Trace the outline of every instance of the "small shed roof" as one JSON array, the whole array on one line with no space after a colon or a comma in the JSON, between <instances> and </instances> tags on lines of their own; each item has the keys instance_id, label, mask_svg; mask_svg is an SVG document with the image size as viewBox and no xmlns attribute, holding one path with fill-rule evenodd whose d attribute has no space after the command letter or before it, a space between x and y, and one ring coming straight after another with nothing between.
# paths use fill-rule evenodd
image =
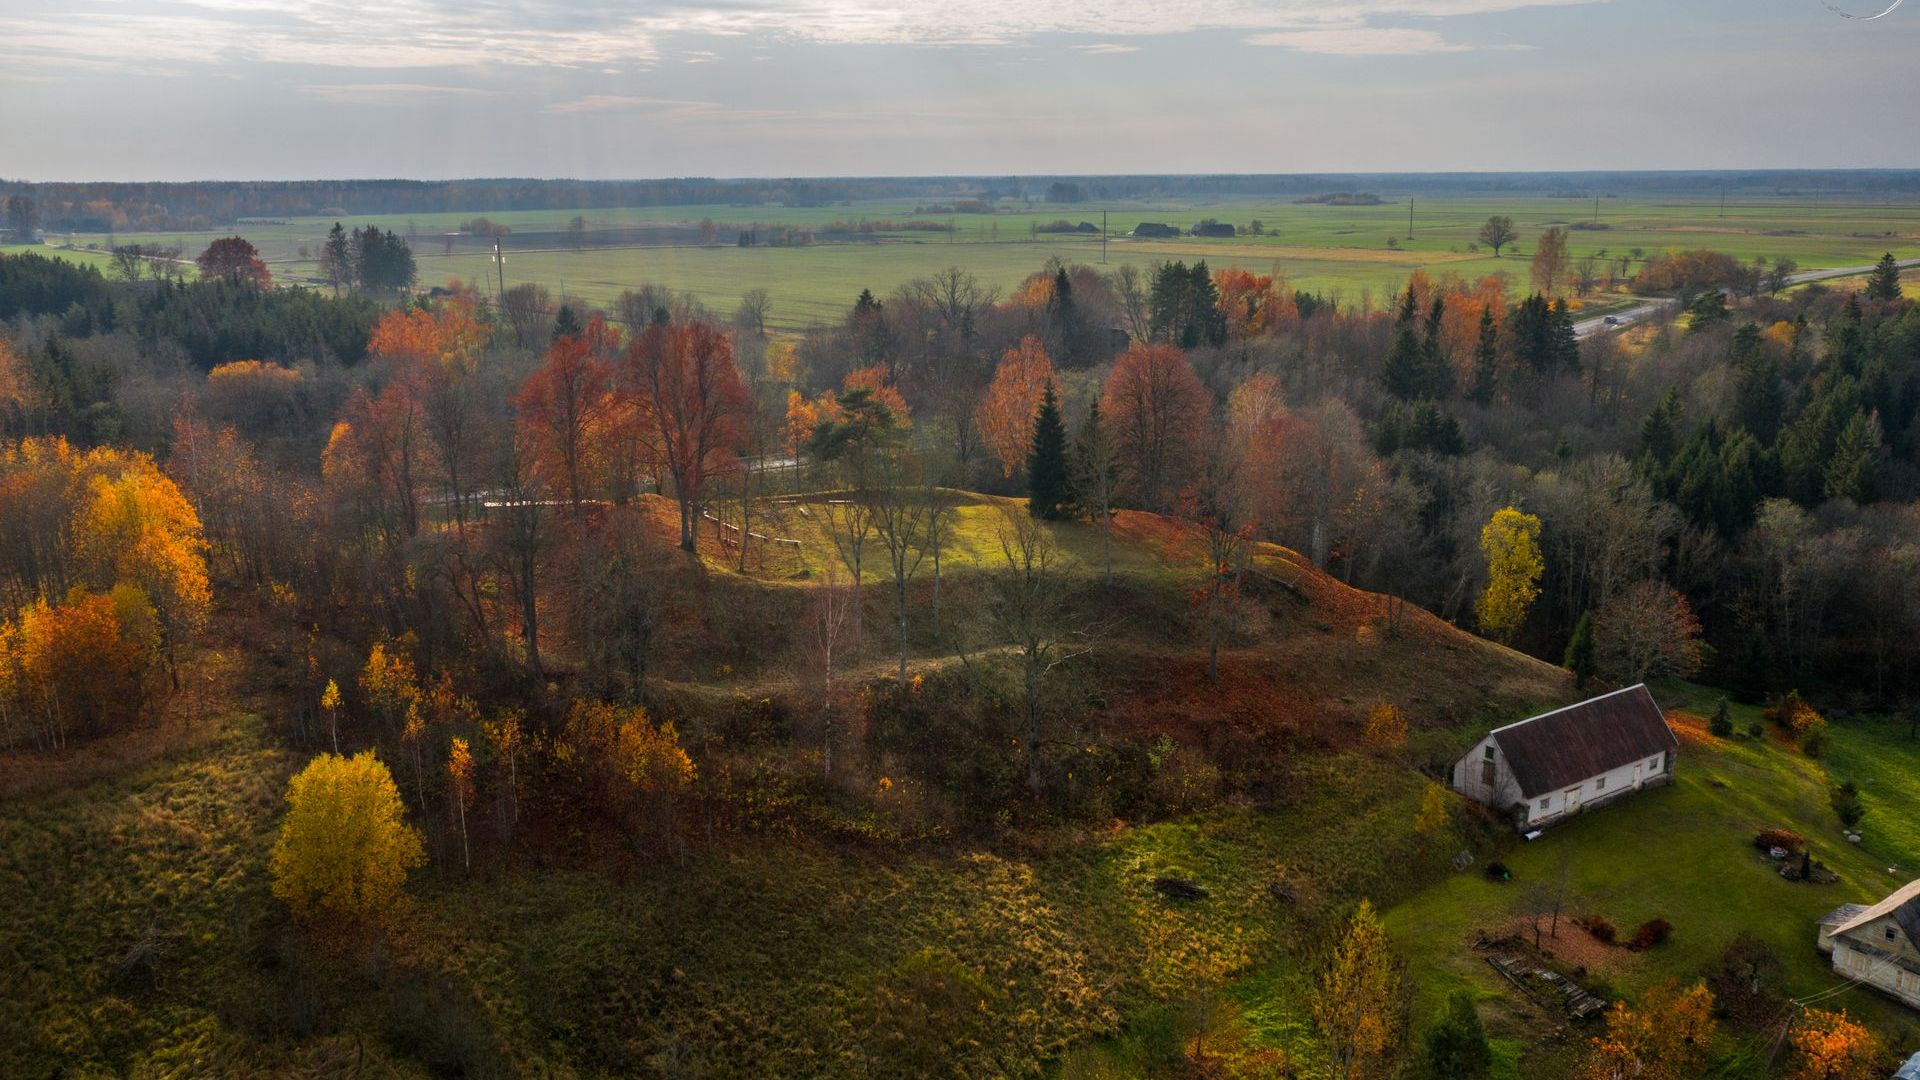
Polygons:
<instances>
[{"instance_id":1,"label":"small shed roof","mask_svg":"<svg viewBox=\"0 0 1920 1080\"><path fill-rule=\"evenodd\" d=\"M1569 787L1611 770L1678 748L1677 740L1645 684L1637 685L1571 705L1495 730L1492 735L1526 798L1532 798Z\"/></svg>"},{"instance_id":2,"label":"small shed roof","mask_svg":"<svg viewBox=\"0 0 1920 1080\"><path fill-rule=\"evenodd\" d=\"M1869 905L1854 903L1847 903L1838 907L1821 918L1817 925L1824 927L1837 927L1850 921L1856 916L1869 909Z\"/></svg>"},{"instance_id":3,"label":"small shed roof","mask_svg":"<svg viewBox=\"0 0 1920 1080\"><path fill-rule=\"evenodd\" d=\"M1920 1080L1920 1052L1916 1052L1904 1063L1894 1075L1893 1080Z\"/></svg>"},{"instance_id":4,"label":"small shed roof","mask_svg":"<svg viewBox=\"0 0 1920 1080\"><path fill-rule=\"evenodd\" d=\"M1856 914L1836 927L1831 933L1837 935L1849 933L1890 914L1916 948L1920 948L1920 879L1916 879L1877 903Z\"/></svg>"}]
</instances>

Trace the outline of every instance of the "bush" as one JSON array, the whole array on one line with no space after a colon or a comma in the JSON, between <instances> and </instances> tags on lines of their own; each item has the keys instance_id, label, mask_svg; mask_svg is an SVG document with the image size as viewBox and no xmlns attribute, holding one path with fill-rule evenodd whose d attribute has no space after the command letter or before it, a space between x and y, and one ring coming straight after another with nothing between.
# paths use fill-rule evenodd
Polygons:
<instances>
[{"instance_id":1,"label":"bush","mask_svg":"<svg viewBox=\"0 0 1920 1080\"><path fill-rule=\"evenodd\" d=\"M1769 828L1755 835L1753 843L1756 849L1766 853L1776 847L1792 852L1799 852L1805 849L1806 837L1790 830L1778 828Z\"/></svg>"},{"instance_id":2,"label":"bush","mask_svg":"<svg viewBox=\"0 0 1920 1080\"><path fill-rule=\"evenodd\" d=\"M1859 786L1853 780L1847 780L1834 787L1830 793L1830 803L1844 827L1850 830L1855 828L1864 817L1865 809L1860 800Z\"/></svg>"},{"instance_id":3,"label":"bush","mask_svg":"<svg viewBox=\"0 0 1920 1080\"><path fill-rule=\"evenodd\" d=\"M1445 1010L1427 1033L1425 1041L1426 1056L1432 1075L1447 1080L1469 1080L1487 1075L1492 1065L1491 1048L1470 994L1455 990L1449 997Z\"/></svg>"},{"instance_id":4,"label":"bush","mask_svg":"<svg viewBox=\"0 0 1920 1080\"><path fill-rule=\"evenodd\" d=\"M1584 924L1590 935L1604 944L1614 944L1617 939L1617 929L1611 921L1602 915L1596 913L1588 916Z\"/></svg>"},{"instance_id":5,"label":"bush","mask_svg":"<svg viewBox=\"0 0 1920 1080\"><path fill-rule=\"evenodd\" d=\"M1503 882L1511 880L1511 872L1504 862L1496 860L1487 864L1484 869L1485 876L1490 880L1498 882Z\"/></svg>"},{"instance_id":6,"label":"bush","mask_svg":"<svg viewBox=\"0 0 1920 1080\"><path fill-rule=\"evenodd\" d=\"M1723 697L1718 700L1716 708L1709 721L1709 730L1715 737L1726 738L1732 736L1734 732L1734 727L1730 714L1729 705L1727 699Z\"/></svg>"},{"instance_id":7,"label":"bush","mask_svg":"<svg viewBox=\"0 0 1920 1080\"><path fill-rule=\"evenodd\" d=\"M1661 944L1668 940L1673 929L1670 923L1662 918L1654 918L1640 925L1634 934L1633 947L1639 950L1645 950Z\"/></svg>"},{"instance_id":8,"label":"bush","mask_svg":"<svg viewBox=\"0 0 1920 1080\"><path fill-rule=\"evenodd\" d=\"M1757 739L1763 736L1764 732L1764 727L1761 721L1756 720L1749 724L1747 731L1749 737Z\"/></svg>"}]
</instances>

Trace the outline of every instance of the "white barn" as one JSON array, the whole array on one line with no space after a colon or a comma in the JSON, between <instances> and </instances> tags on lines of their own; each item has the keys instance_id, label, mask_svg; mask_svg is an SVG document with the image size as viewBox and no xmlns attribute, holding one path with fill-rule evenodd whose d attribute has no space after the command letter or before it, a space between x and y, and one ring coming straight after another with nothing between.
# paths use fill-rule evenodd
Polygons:
<instances>
[{"instance_id":1,"label":"white barn","mask_svg":"<svg viewBox=\"0 0 1920 1080\"><path fill-rule=\"evenodd\" d=\"M1671 783L1678 743L1663 713L1643 683L1493 730L1452 767L1451 786L1463 795L1512 815L1517 828L1538 828L1652 786Z\"/></svg>"},{"instance_id":2,"label":"white barn","mask_svg":"<svg viewBox=\"0 0 1920 1080\"><path fill-rule=\"evenodd\" d=\"M1911 1007L1920 1008L1920 880L1915 880L1873 906L1846 904L1825 916L1819 923L1817 944L1821 951L1831 953L1833 971L1842 977L1871 985Z\"/></svg>"}]
</instances>

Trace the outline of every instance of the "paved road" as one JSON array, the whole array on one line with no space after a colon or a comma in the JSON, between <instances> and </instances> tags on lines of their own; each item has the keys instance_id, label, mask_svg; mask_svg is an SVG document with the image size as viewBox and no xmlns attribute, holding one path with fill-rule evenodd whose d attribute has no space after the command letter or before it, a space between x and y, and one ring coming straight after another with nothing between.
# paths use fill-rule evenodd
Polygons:
<instances>
[{"instance_id":1,"label":"paved road","mask_svg":"<svg viewBox=\"0 0 1920 1080\"><path fill-rule=\"evenodd\" d=\"M1616 323L1609 325L1605 316L1580 321L1575 324L1576 337L1585 338L1613 329L1618 329L1650 317L1664 308L1676 306L1678 301L1671 298L1648 298L1638 305L1611 315ZM1796 285L1825 280L1865 275L1876 268L1872 265L1852 267L1833 268L1801 272L1790 276L1789 284ZM1910 258L1897 262L1902 269L1920 267L1920 258Z\"/></svg>"}]
</instances>

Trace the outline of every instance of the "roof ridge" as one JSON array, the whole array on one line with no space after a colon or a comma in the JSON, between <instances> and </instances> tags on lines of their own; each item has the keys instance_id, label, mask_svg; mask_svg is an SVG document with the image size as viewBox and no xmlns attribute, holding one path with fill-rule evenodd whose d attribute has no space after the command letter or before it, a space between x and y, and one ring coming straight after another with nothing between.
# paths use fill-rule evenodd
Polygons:
<instances>
[{"instance_id":1,"label":"roof ridge","mask_svg":"<svg viewBox=\"0 0 1920 1080\"><path fill-rule=\"evenodd\" d=\"M1554 716L1560 713L1638 689L1646 689L1646 684L1641 682L1632 685L1566 705L1516 722L1493 729L1489 732L1489 736Z\"/></svg>"},{"instance_id":2,"label":"roof ridge","mask_svg":"<svg viewBox=\"0 0 1920 1080\"><path fill-rule=\"evenodd\" d=\"M1879 902L1869 906L1863 911L1833 929L1834 934L1849 932L1868 922L1872 921L1897 910L1920 895L1920 877L1895 890Z\"/></svg>"}]
</instances>

